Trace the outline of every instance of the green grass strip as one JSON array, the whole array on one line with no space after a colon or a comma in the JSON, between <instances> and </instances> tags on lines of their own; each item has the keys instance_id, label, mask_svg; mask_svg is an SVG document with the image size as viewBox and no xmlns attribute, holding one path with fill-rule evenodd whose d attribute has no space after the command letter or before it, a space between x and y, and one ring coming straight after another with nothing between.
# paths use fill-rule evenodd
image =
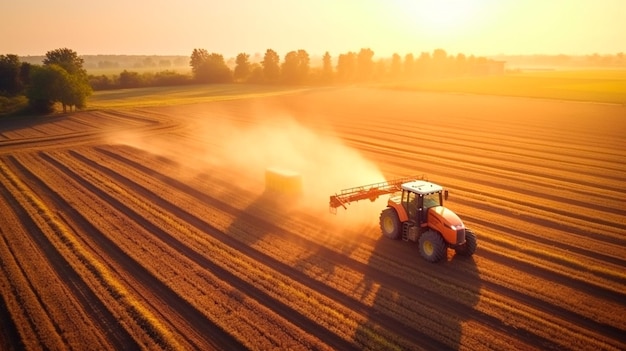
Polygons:
<instances>
[{"instance_id":1,"label":"green grass strip","mask_svg":"<svg viewBox=\"0 0 626 351\"><path fill-rule=\"evenodd\" d=\"M213 84L209 85L194 85L125 89L97 91L86 101L89 109L165 106L200 103L216 101L265 97L299 92L308 89L300 87L288 87L268 85L234 84Z\"/></svg>"}]
</instances>

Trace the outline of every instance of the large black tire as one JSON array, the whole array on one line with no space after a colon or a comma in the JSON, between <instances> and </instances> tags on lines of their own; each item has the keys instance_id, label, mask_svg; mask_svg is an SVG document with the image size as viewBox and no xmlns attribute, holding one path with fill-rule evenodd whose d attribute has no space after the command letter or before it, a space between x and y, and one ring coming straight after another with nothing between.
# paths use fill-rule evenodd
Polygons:
<instances>
[{"instance_id":1,"label":"large black tire","mask_svg":"<svg viewBox=\"0 0 626 351\"><path fill-rule=\"evenodd\" d=\"M401 224L395 209L389 207L381 212L380 217L380 227L383 235L391 239L396 240L400 238L401 232Z\"/></svg>"},{"instance_id":2,"label":"large black tire","mask_svg":"<svg viewBox=\"0 0 626 351\"><path fill-rule=\"evenodd\" d=\"M428 230L421 235L419 241L419 245L420 253L423 258L429 262L434 263L439 261L446 257L447 251L447 246L444 240L440 234L432 230Z\"/></svg>"},{"instance_id":3,"label":"large black tire","mask_svg":"<svg viewBox=\"0 0 626 351\"><path fill-rule=\"evenodd\" d=\"M460 255L467 256L472 256L476 250L477 246L477 239L475 233L470 229L465 230L466 239L465 243L460 246L455 248L456 253Z\"/></svg>"}]
</instances>

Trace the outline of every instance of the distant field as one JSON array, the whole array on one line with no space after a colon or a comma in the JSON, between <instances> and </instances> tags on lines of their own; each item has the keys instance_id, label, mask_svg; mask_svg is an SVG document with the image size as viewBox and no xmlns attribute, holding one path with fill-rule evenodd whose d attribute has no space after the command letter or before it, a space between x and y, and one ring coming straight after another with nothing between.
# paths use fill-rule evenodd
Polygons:
<instances>
[{"instance_id":1,"label":"distant field","mask_svg":"<svg viewBox=\"0 0 626 351\"><path fill-rule=\"evenodd\" d=\"M116 76L125 70L132 72L136 72L140 74L149 73L153 74L158 72L169 71L173 71L182 74L191 74L191 68L188 64L184 66L168 66L146 67L128 67L120 66L122 67L99 68L87 68L87 73L93 75L100 76L98 75L112 76Z\"/></svg>"},{"instance_id":2,"label":"distant field","mask_svg":"<svg viewBox=\"0 0 626 351\"><path fill-rule=\"evenodd\" d=\"M421 90L511 96L517 96L563 100L590 101L610 103L626 104L626 70L601 70L581 71L556 71L523 73L498 76L475 77L415 82L388 85L388 88L406 90Z\"/></svg>"},{"instance_id":3,"label":"distant field","mask_svg":"<svg viewBox=\"0 0 626 351\"><path fill-rule=\"evenodd\" d=\"M397 90L416 90L524 97L609 103L626 104L626 70L602 70L584 71L557 71L510 74L499 76L475 77L388 84L381 87ZM90 109L176 105L276 95L301 91L308 87L292 87L238 84L217 84L213 85L200 85L144 88L98 91L91 96L87 104Z\"/></svg>"},{"instance_id":4,"label":"distant field","mask_svg":"<svg viewBox=\"0 0 626 351\"><path fill-rule=\"evenodd\" d=\"M188 104L195 103L248 98L259 97L297 92L302 90L302 88L265 85L233 84L216 84L212 85L202 85L159 87L127 89L97 91L89 98L88 105L89 109L158 106Z\"/></svg>"}]
</instances>

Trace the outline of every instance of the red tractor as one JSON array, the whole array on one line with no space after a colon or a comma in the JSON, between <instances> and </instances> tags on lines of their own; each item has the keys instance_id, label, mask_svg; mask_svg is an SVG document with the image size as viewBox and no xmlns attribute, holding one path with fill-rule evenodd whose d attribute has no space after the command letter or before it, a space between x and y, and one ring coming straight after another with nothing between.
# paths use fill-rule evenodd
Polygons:
<instances>
[{"instance_id":1,"label":"red tractor","mask_svg":"<svg viewBox=\"0 0 626 351\"><path fill-rule=\"evenodd\" d=\"M346 208L346 204L365 199L376 200L380 195L391 194L387 208L380 213L380 225L383 235L391 239L418 242L421 256L429 262L436 262L446 258L448 246L455 250L458 255L471 256L475 252L477 245L476 237L473 231L466 227L458 216L451 210L443 206L443 201L448 199L448 191L438 185L421 178L404 178L342 190L339 194L330 196L330 210L335 213L339 206Z\"/></svg>"}]
</instances>

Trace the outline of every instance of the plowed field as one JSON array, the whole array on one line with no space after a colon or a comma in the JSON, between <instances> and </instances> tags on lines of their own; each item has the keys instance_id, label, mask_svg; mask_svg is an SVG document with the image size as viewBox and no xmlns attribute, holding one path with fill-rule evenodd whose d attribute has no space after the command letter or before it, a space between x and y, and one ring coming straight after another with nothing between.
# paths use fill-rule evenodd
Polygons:
<instances>
[{"instance_id":1,"label":"plowed field","mask_svg":"<svg viewBox=\"0 0 626 351\"><path fill-rule=\"evenodd\" d=\"M455 94L436 94L348 88L339 90L315 90L288 95L180 106L91 111L27 121L0 120L0 349L150 349L365 350L525 349L626 350L626 107L617 105ZM433 265L420 258L417 244L383 238L378 227L378 214L386 205L386 198L352 204L335 215L328 213L328 196L342 189L422 173L451 191L447 204L478 236L478 248L473 258L458 257L449 249L447 260ZM299 198L264 191L264 169L277 166L302 173L304 192Z\"/></svg>"}]
</instances>

